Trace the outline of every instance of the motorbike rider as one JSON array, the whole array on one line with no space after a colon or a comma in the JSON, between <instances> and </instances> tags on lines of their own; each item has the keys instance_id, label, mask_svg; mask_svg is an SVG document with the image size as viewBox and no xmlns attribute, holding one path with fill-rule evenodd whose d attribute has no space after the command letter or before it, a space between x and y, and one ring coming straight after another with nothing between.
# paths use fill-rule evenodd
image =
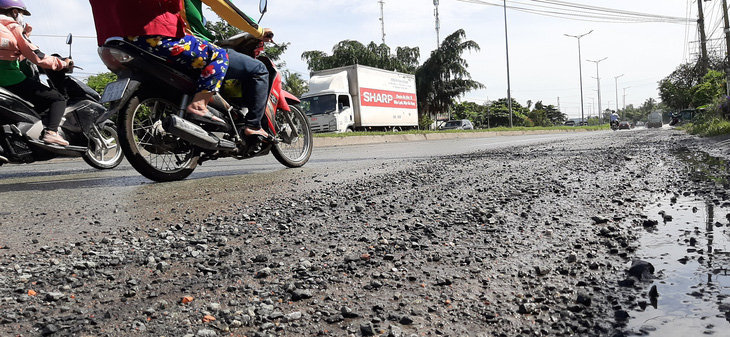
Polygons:
<instances>
[{"instance_id":1,"label":"motorbike rider","mask_svg":"<svg viewBox=\"0 0 730 337\"><path fill-rule=\"evenodd\" d=\"M183 7L183 0L89 0L91 5L97 32L97 40L99 47L110 37L123 37L139 47L181 66L201 70L201 74L197 82L196 92L186 110L185 118L200 122L221 125L226 125L225 121L211 113L207 107L208 103L219 90L228 67L228 55L224 50L214 44L186 33L185 24L180 13Z\"/></svg>"},{"instance_id":2,"label":"motorbike rider","mask_svg":"<svg viewBox=\"0 0 730 337\"><path fill-rule=\"evenodd\" d=\"M0 86L1 86L33 104L39 113L48 109L48 113L44 121L44 128L40 140L48 144L66 146L70 143L57 133L61 121L66 107L66 99L57 90L50 88L35 80L26 76L20 69L20 61L27 60L45 69L56 71L72 67L74 62L70 59L63 59L45 54L28 39L33 27L26 23L23 17L32 15L21 0L0 0Z\"/></svg>"},{"instance_id":3,"label":"motorbike rider","mask_svg":"<svg viewBox=\"0 0 730 337\"><path fill-rule=\"evenodd\" d=\"M255 137L262 141L272 141L270 135L261 128L261 119L264 113L268 97L269 81L269 74L265 65L260 61L236 51L231 48L226 48L229 58L229 67L224 80L238 80L241 84L243 103L249 109L246 117L246 127L243 134L248 137ZM202 2L207 5L223 19L235 27L244 31L265 42L271 42L274 34L270 29L261 27L251 18L247 16L241 16L222 0L184 0L184 5L182 13L183 18L187 23L192 35L211 42L215 39L214 35L205 28L205 20L202 13Z\"/></svg>"},{"instance_id":4,"label":"motorbike rider","mask_svg":"<svg viewBox=\"0 0 730 337\"><path fill-rule=\"evenodd\" d=\"M613 111L611 115L610 116L610 121L611 125L614 125L614 123L618 123L619 116L616 111Z\"/></svg>"}]
</instances>

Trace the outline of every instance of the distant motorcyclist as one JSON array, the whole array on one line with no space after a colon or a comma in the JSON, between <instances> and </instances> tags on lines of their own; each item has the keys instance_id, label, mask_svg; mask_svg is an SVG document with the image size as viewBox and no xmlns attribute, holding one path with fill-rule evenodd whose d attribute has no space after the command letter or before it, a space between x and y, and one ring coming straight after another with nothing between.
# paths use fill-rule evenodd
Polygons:
<instances>
[{"instance_id":1,"label":"distant motorcyclist","mask_svg":"<svg viewBox=\"0 0 730 337\"><path fill-rule=\"evenodd\" d=\"M613 111L611 115L610 116L610 124L613 125L614 125L614 123L618 124L619 116L616 111Z\"/></svg>"},{"instance_id":2,"label":"distant motorcyclist","mask_svg":"<svg viewBox=\"0 0 730 337\"><path fill-rule=\"evenodd\" d=\"M32 30L31 26L25 23L24 16L31 15L21 0L0 0L0 85L10 91L35 105L37 112L41 113L48 109L47 119L44 121L45 127L40 139L46 143L62 146L66 146L70 143L60 136L57 132L66 108L66 98L57 91L27 76L20 70L20 62L26 59L43 68L56 71L73 67L73 61L69 59L62 59L44 54L40 49L31 42L28 36Z\"/></svg>"}]
</instances>

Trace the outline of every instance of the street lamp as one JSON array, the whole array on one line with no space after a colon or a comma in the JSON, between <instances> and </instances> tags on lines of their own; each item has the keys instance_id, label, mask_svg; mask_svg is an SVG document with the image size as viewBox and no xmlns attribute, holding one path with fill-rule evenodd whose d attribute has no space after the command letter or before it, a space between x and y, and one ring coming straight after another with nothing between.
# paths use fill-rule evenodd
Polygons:
<instances>
[{"instance_id":1,"label":"street lamp","mask_svg":"<svg viewBox=\"0 0 730 337\"><path fill-rule=\"evenodd\" d=\"M630 88L630 86L628 87L624 87L623 90L623 103L622 120L625 116L626 103L625 105L625 103L626 89Z\"/></svg>"},{"instance_id":2,"label":"street lamp","mask_svg":"<svg viewBox=\"0 0 730 337\"><path fill-rule=\"evenodd\" d=\"M581 38L591 33L594 30L592 30L587 33L581 35L573 36L575 35L564 34L565 36L572 37L576 38L578 41L578 49L579 69L580 85L581 105L581 120L584 121L584 109L583 104L584 106L583 97L582 76L582 61L580 43L580 38Z\"/></svg>"},{"instance_id":3,"label":"street lamp","mask_svg":"<svg viewBox=\"0 0 730 337\"><path fill-rule=\"evenodd\" d=\"M599 69L598 64L602 61L606 60L607 58L608 57L603 57L605 58L596 61L588 60L586 61L596 63L597 77L596 75L597 82L598 102L598 107L599 115L600 117L601 109L601 99L600 84Z\"/></svg>"},{"instance_id":4,"label":"street lamp","mask_svg":"<svg viewBox=\"0 0 730 337\"><path fill-rule=\"evenodd\" d=\"M620 74L622 75L614 76L615 80L616 96L616 108L617 112L619 110L618 105L619 102L618 97L618 92L617 79L620 77L624 76L624 74Z\"/></svg>"}]
</instances>

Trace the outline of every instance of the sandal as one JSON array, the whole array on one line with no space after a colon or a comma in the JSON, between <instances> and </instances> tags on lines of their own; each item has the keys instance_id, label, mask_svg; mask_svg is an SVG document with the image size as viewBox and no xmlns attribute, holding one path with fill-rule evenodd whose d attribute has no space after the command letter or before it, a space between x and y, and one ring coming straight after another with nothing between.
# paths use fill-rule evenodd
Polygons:
<instances>
[{"instance_id":1,"label":"sandal","mask_svg":"<svg viewBox=\"0 0 730 337\"><path fill-rule=\"evenodd\" d=\"M276 142L274 138L261 128L257 129L249 128L251 127L247 127L244 131L244 136L248 138L255 138L260 142L273 144Z\"/></svg>"},{"instance_id":2,"label":"sandal","mask_svg":"<svg viewBox=\"0 0 730 337\"><path fill-rule=\"evenodd\" d=\"M187 112L185 114L185 119L196 122L209 124L218 126L227 127L228 125L224 120L214 115L210 111L206 110L205 114L203 115Z\"/></svg>"}]
</instances>

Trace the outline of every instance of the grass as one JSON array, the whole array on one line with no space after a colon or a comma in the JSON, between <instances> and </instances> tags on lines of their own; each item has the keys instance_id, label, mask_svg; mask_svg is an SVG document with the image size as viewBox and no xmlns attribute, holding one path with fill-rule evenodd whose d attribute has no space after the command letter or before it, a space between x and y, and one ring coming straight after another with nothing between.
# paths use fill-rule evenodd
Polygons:
<instances>
[{"instance_id":1,"label":"grass","mask_svg":"<svg viewBox=\"0 0 730 337\"><path fill-rule=\"evenodd\" d=\"M444 133L462 133L485 132L497 132L520 131L553 130L574 130L579 129L593 131L609 129L609 125L605 125L576 127L566 126L544 127L515 127L511 128L507 127L500 127L487 129L465 130L413 130L397 132L385 132L381 131L363 132L333 133L315 133L313 137L320 137L324 138L329 137L340 137L363 136L385 135L402 134L421 134Z\"/></svg>"},{"instance_id":2,"label":"grass","mask_svg":"<svg viewBox=\"0 0 730 337\"><path fill-rule=\"evenodd\" d=\"M724 119L718 118L712 118L707 121L699 123L691 123L687 124L683 127L688 133L705 137L710 137L730 134L730 121Z\"/></svg>"}]
</instances>

